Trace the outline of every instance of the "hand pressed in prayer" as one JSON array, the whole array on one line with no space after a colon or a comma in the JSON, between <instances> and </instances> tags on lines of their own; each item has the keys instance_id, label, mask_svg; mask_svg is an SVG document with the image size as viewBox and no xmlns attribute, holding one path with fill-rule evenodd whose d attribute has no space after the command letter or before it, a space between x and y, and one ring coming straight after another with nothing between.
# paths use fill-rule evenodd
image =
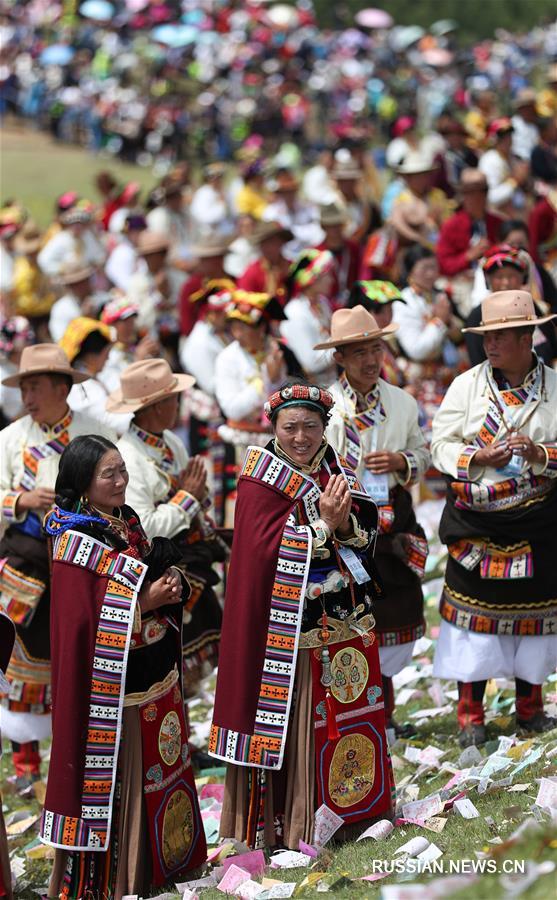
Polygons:
<instances>
[{"instance_id":1,"label":"hand pressed in prayer","mask_svg":"<svg viewBox=\"0 0 557 900\"><path fill-rule=\"evenodd\" d=\"M349 529L349 517L352 500L348 484L344 475L333 475L329 481L319 500L319 507L320 515L323 520L328 526L333 533L335 530L346 531Z\"/></svg>"},{"instance_id":2,"label":"hand pressed in prayer","mask_svg":"<svg viewBox=\"0 0 557 900\"><path fill-rule=\"evenodd\" d=\"M472 458L472 464L485 467L500 468L508 464L512 456L512 451L507 440L492 444L477 451Z\"/></svg>"},{"instance_id":3,"label":"hand pressed in prayer","mask_svg":"<svg viewBox=\"0 0 557 900\"><path fill-rule=\"evenodd\" d=\"M189 460L182 475L181 486L182 490L186 491L199 501L203 499L206 489L207 473L203 461L200 457L196 456Z\"/></svg>"}]
</instances>

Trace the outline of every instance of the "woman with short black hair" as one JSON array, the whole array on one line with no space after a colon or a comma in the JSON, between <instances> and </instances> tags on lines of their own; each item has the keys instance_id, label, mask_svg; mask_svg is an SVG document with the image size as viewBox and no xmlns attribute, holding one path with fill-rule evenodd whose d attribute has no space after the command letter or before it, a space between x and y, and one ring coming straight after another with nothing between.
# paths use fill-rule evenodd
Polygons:
<instances>
[{"instance_id":1,"label":"woman with short black hair","mask_svg":"<svg viewBox=\"0 0 557 900\"><path fill-rule=\"evenodd\" d=\"M171 542L160 537L149 542L135 513L125 502L128 475L121 455L113 443L96 435L84 435L71 442L62 455L56 486L56 504L45 520L45 530L52 539L51 624L53 709L53 739L48 783L40 838L57 849L48 895L120 897L144 892L184 874L205 860L206 846L189 755L180 677L182 601L189 588L174 565L177 554Z\"/></svg>"}]
</instances>

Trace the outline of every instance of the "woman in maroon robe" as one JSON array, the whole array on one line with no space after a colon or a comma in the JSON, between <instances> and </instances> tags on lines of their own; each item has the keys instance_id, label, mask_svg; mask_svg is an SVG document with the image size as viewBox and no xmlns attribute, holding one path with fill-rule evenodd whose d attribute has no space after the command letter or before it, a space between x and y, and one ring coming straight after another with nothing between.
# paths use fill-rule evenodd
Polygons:
<instances>
[{"instance_id":1,"label":"woman in maroon robe","mask_svg":"<svg viewBox=\"0 0 557 900\"><path fill-rule=\"evenodd\" d=\"M285 846L297 850L300 841L320 843L331 820L341 827L391 813L392 778L385 732L384 708L372 606L377 591L372 558L377 526L377 508L323 437L333 398L317 386L295 383L274 393L264 408L275 433L267 448L248 447L239 483L234 535L224 614L214 715L208 751L228 764L220 835L246 841L251 846Z\"/></svg>"},{"instance_id":2,"label":"woman in maroon robe","mask_svg":"<svg viewBox=\"0 0 557 900\"><path fill-rule=\"evenodd\" d=\"M134 511L124 504L128 475L118 448L102 437L90 435L74 439L62 454L56 486L56 504L44 523L52 540L51 635L52 649L53 741L40 840L57 848L48 895L72 899L88 896L117 900L127 894L148 893L151 888L177 879L206 859L206 846L188 748L180 675L182 600L183 588L171 542L158 537L150 544Z\"/></svg>"}]
</instances>

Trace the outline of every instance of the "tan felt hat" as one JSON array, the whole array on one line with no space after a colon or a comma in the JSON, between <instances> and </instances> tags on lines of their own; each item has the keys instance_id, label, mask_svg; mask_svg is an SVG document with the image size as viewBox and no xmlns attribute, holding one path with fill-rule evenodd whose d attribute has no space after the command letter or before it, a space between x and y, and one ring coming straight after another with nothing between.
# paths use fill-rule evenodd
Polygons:
<instances>
[{"instance_id":1,"label":"tan felt hat","mask_svg":"<svg viewBox=\"0 0 557 900\"><path fill-rule=\"evenodd\" d=\"M481 302L482 319L479 326L461 329L462 331L481 334L486 332L511 328L539 325L557 318L556 314L538 318L532 297L528 291L512 290L492 293Z\"/></svg>"},{"instance_id":2,"label":"tan felt hat","mask_svg":"<svg viewBox=\"0 0 557 900\"><path fill-rule=\"evenodd\" d=\"M335 348L347 344L373 340L396 332L399 326L393 323L383 328L379 326L375 318L360 304L351 309L340 309L333 313L331 324L331 336L328 341L315 345L314 349L324 349Z\"/></svg>"},{"instance_id":3,"label":"tan felt hat","mask_svg":"<svg viewBox=\"0 0 557 900\"><path fill-rule=\"evenodd\" d=\"M389 218L389 222L401 236L410 241L417 242L422 242L424 238L425 234L423 230L427 224L429 219L429 211L426 203L422 200L418 198L412 198L406 201L402 200L394 203Z\"/></svg>"},{"instance_id":4,"label":"tan felt hat","mask_svg":"<svg viewBox=\"0 0 557 900\"><path fill-rule=\"evenodd\" d=\"M68 359L62 348L55 344L49 343L42 343L23 348L18 372L4 379L1 384L11 387L18 387L23 378L35 375L48 374L60 374L70 376L75 384L88 380L91 375L79 372L71 367Z\"/></svg>"},{"instance_id":5,"label":"tan felt hat","mask_svg":"<svg viewBox=\"0 0 557 900\"><path fill-rule=\"evenodd\" d=\"M153 231L145 230L140 233L137 244L138 253L143 256L168 251L170 245L168 239L163 235Z\"/></svg>"},{"instance_id":6,"label":"tan felt hat","mask_svg":"<svg viewBox=\"0 0 557 900\"><path fill-rule=\"evenodd\" d=\"M185 391L195 383L195 378L188 375L173 373L167 361L163 359L148 359L133 363L122 372L119 388L110 395L105 406L108 412L125 413L134 412L151 405L173 394Z\"/></svg>"},{"instance_id":7,"label":"tan felt hat","mask_svg":"<svg viewBox=\"0 0 557 900\"><path fill-rule=\"evenodd\" d=\"M428 155L416 150L417 151L410 151L405 157L401 163L396 169L397 174L407 175L431 172L435 170L436 166Z\"/></svg>"}]
</instances>

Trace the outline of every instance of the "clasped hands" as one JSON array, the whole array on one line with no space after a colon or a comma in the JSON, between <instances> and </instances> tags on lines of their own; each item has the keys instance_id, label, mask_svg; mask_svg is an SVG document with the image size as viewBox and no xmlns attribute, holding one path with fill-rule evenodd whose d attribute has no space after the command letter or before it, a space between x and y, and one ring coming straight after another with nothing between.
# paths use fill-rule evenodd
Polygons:
<instances>
[{"instance_id":1,"label":"clasped hands","mask_svg":"<svg viewBox=\"0 0 557 900\"><path fill-rule=\"evenodd\" d=\"M169 567L161 577L154 582L146 583L142 589L139 596L140 605L142 614L156 609L162 606L179 602L182 594L182 590L181 577L179 571L173 567Z\"/></svg>"},{"instance_id":2,"label":"clasped hands","mask_svg":"<svg viewBox=\"0 0 557 900\"><path fill-rule=\"evenodd\" d=\"M473 456L472 463L483 467L502 468L510 462L513 454L521 457L529 464L544 464L545 456L543 449L535 444L529 437L518 432L511 432L505 438L479 450Z\"/></svg>"}]
</instances>

